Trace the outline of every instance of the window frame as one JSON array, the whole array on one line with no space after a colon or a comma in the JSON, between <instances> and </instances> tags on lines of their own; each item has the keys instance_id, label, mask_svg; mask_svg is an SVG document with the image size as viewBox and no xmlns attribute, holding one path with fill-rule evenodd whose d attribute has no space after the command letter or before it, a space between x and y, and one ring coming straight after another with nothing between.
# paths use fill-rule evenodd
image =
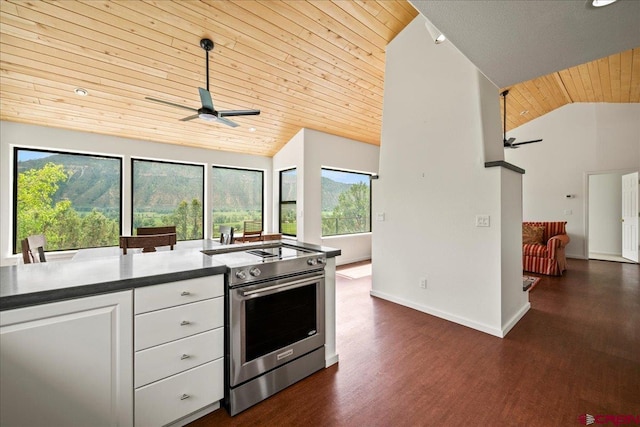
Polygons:
<instances>
[{"instance_id":1,"label":"window frame","mask_svg":"<svg viewBox=\"0 0 640 427\"><path fill-rule=\"evenodd\" d=\"M130 193L131 197L130 220L130 234L134 236L134 220L135 216L134 203L134 164L136 161L141 162L155 163L176 165L183 166L193 166L202 168L202 192L201 196L202 204L202 222L203 228L201 237L197 239L188 239L183 241L204 239L206 227L205 221L206 203L205 197L206 193L206 173L205 164L192 163L186 162L181 162L166 160L151 159L139 157L134 157L132 156L130 160Z\"/></svg>"},{"instance_id":2,"label":"window frame","mask_svg":"<svg viewBox=\"0 0 640 427\"><path fill-rule=\"evenodd\" d=\"M297 190L297 167L291 167L293 168L284 169L279 171L279 176L278 215L278 228L279 232L284 236L297 237L297 193L295 200L291 201L282 201L283 187L283 181L282 179L283 173L294 171L296 171L296 192ZM296 233L294 234L284 233L282 229L282 204L291 204L295 206L296 218Z\"/></svg>"},{"instance_id":3,"label":"window frame","mask_svg":"<svg viewBox=\"0 0 640 427\"><path fill-rule=\"evenodd\" d=\"M265 229L265 178L265 171L260 169L254 169L246 168L211 164L210 171L211 175L210 180L210 192L211 196L210 217L211 238L215 239L217 234L219 237L219 231L214 229L214 211L215 207L213 204L214 196L213 198L214 184L214 169L223 169L259 173L261 183L260 187L261 191L261 202L260 207L262 228Z\"/></svg>"},{"instance_id":4,"label":"window frame","mask_svg":"<svg viewBox=\"0 0 640 427\"><path fill-rule=\"evenodd\" d=\"M12 191L13 191L12 198L12 230L11 234L12 240L12 254L16 255L21 252L17 250L18 234L18 178L19 174L18 161L18 155L19 151L26 151L65 155L82 156L86 157L110 159L118 161L119 169L119 232L122 236L124 213L124 179L123 158L122 156L102 154L69 150L38 148L33 148L25 146L14 146L12 152L13 156ZM61 249L53 249L46 248L47 252L61 252L85 249L96 248L97 246Z\"/></svg>"},{"instance_id":5,"label":"window frame","mask_svg":"<svg viewBox=\"0 0 640 427\"><path fill-rule=\"evenodd\" d=\"M359 172L329 167L321 167L321 177L324 170L335 172L345 173L363 176L367 176L369 180L369 207L368 212L369 216L369 220L368 222L369 226L367 231L361 231L350 233L338 234L324 235L322 232L322 225L321 228L321 238L331 238L335 237L348 236L360 234L371 233L372 231L372 201L373 197L372 190L372 178L374 175L373 173L365 172ZM322 182L321 184L321 195L322 193ZM322 224L322 217L321 219L321 226ZM322 206L322 199L321 204ZM322 210L321 213L322 216Z\"/></svg>"}]
</instances>

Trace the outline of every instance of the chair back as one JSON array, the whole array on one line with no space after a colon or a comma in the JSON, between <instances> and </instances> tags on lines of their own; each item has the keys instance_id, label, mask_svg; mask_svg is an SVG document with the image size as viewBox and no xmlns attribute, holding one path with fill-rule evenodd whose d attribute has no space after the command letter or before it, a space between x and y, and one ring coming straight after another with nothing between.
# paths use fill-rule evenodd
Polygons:
<instances>
[{"instance_id":1,"label":"chair back","mask_svg":"<svg viewBox=\"0 0 640 427\"><path fill-rule=\"evenodd\" d=\"M142 248L144 252L156 252L156 247L163 246L170 246L170 250L173 250L176 243L176 233L167 233L165 234L159 234L135 236L120 236L120 246L123 250L123 254L127 255L127 249L136 248Z\"/></svg>"},{"instance_id":2,"label":"chair back","mask_svg":"<svg viewBox=\"0 0 640 427\"><path fill-rule=\"evenodd\" d=\"M244 221L242 241L243 242L262 241L262 222L258 221Z\"/></svg>"},{"instance_id":3,"label":"chair back","mask_svg":"<svg viewBox=\"0 0 640 427\"><path fill-rule=\"evenodd\" d=\"M139 236L146 235L167 234L172 233L176 233L176 225L172 226L148 227L138 227L136 230L136 234Z\"/></svg>"},{"instance_id":4,"label":"chair back","mask_svg":"<svg viewBox=\"0 0 640 427\"><path fill-rule=\"evenodd\" d=\"M546 244L549 239L554 236L567 233L565 228L567 223L566 221L545 221L547 222L540 221L534 222L530 221L526 221L522 223L537 226L544 226L543 239L543 243Z\"/></svg>"},{"instance_id":5,"label":"chair back","mask_svg":"<svg viewBox=\"0 0 640 427\"><path fill-rule=\"evenodd\" d=\"M229 226L219 226L220 238L220 243L223 244L230 244L234 243L234 228Z\"/></svg>"},{"instance_id":6,"label":"chair back","mask_svg":"<svg viewBox=\"0 0 640 427\"><path fill-rule=\"evenodd\" d=\"M44 250L46 243L46 239L44 235L33 235L29 236L21 241L21 246L24 264L46 262Z\"/></svg>"}]
</instances>

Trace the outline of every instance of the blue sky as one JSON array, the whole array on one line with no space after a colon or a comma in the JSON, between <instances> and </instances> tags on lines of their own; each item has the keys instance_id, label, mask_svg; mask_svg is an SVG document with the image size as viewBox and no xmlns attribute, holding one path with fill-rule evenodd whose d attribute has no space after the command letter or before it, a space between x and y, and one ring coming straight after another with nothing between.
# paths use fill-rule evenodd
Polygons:
<instances>
[{"instance_id":1,"label":"blue sky","mask_svg":"<svg viewBox=\"0 0 640 427\"><path fill-rule=\"evenodd\" d=\"M322 169L322 177L325 177L337 182L349 184L364 183L369 184L369 175L353 173L349 173L338 171L328 170Z\"/></svg>"},{"instance_id":2,"label":"blue sky","mask_svg":"<svg viewBox=\"0 0 640 427\"><path fill-rule=\"evenodd\" d=\"M18 153L18 162L21 162L30 160L43 158L51 156L55 154L56 153L41 152L37 151L19 150Z\"/></svg>"}]
</instances>

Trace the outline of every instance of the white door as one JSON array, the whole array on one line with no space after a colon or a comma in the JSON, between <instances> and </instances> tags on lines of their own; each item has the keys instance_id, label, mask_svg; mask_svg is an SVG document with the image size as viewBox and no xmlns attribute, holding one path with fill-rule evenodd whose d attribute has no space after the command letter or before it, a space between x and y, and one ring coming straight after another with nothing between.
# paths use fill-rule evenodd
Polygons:
<instances>
[{"instance_id":1,"label":"white door","mask_svg":"<svg viewBox=\"0 0 640 427\"><path fill-rule=\"evenodd\" d=\"M639 261L639 203L638 199L639 191L639 172L628 174L622 176L622 256L627 259L637 262Z\"/></svg>"}]
</instances>

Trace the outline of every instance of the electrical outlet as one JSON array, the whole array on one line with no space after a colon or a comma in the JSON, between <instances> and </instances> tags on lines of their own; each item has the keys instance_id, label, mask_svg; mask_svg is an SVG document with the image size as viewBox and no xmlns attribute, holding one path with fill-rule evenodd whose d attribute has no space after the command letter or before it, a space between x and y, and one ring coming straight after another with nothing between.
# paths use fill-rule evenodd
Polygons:
<instances>
[{"instance_id":1,"label":"electrical outlet","mask_svg":"<svg viewBox=\"0 0 640 427\"><path fill-rule=\"evenodd\" d=\"M420 284L420 288L425 289L427 288L427 279L425 278L421 278L420 281L419 286Z\"/></svg>"},{"instance_id":2,"label":"electrical outlet","mask_svg":"<svg viewBox=\"0 0 640 427\"><path fill-rule=\"evenodd\" d=\"M490 216L488 215L476 215L475 219L475 223L476 227L489 227L490 225Z\"/></svg>"}]
</instances>

